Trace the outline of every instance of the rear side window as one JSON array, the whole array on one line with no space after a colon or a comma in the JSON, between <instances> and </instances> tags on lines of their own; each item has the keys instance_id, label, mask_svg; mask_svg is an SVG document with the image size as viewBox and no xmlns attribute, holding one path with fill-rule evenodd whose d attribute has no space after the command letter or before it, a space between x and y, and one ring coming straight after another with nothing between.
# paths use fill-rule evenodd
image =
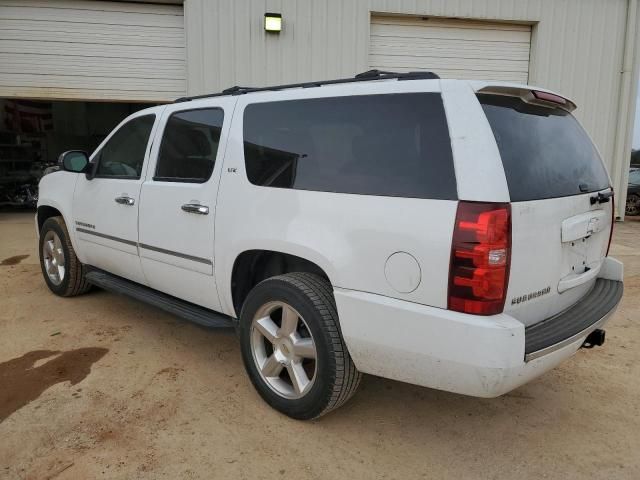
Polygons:
<instances>
[{"instance_id":1,"label":"rear side window","mask_svg":"<svg viewBox=\"0 0 640 480\"><path fill-rule=\"evenodd\" d=\"M596 150L587 134L574 117L565 110L530 105L515 97L488 95L477 95L493 131L501 155L510 194L511 201L524 201L568 196L601 190L609 187L608 176Z\"/></svg>"},{"instance_id":2,"label":"rear side window","mask_svg":"<svg viewBox=\"0 0 640 480\"><path fill-rule=\"evenodd\" d=\"M198 183L206 182L210 177L214 166L224 118L223 110L219 108L202 109L176 112L170 116L165 127L159 154L154 180L159 181L191 182Z\"/></svg>"},{"instance_id":3,"label":"rear side window","mask_svg":"<svg viewBox=\"0 0 640 480\"><path fill-rule=\"evenodd\" d=\"M449 132L440 93L408 93L308 99L253 104L246 107L244 114L244 150L248 179L255 185L306 190L374 195L442 199L457 199L456 185Z\"/></svg>"}]
</instances>

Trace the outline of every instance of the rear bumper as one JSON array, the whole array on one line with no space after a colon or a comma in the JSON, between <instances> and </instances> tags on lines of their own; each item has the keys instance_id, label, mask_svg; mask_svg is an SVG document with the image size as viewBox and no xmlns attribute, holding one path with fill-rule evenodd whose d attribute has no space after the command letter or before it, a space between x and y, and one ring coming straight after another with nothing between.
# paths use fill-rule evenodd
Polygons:
<instances>
[{"instance_id":1,"label":"rear bumper","mask_svg":"<svg viewBox=\"0 0 640 480\"><path fill-rule=\"evenodd\" d=\"M335 295L344 339L355 364L362 372L419 385L479 397L495 397L508 392L546 372L574 354L580 347L589 333L602 326L615 311L622 295L622 282L616 279L597 279L597 286L577 304L561 314L526 329L522 323L505 313L487 317L464 314L367 293L335 288Z\"/></svg>"},{"instance_id":2,"label":"rear bumper","mask_svg":"<svg viewBox=\"0 0 640 480\"><path fill-rule=\"evenodd\" d=\"M529 361L547 354L584 337L594 330L601 327L615 310L623 295L623 282L599 278L590 292L574 306L555 316L525 328L525 360Z\"/></svg>"}]
</instances>

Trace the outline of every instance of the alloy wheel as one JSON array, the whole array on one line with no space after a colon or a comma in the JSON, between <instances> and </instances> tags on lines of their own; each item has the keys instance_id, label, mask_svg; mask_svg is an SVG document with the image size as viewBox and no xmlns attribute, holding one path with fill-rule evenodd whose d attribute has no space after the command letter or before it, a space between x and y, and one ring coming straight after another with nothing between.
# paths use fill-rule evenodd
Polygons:
<instances>
[{"instance_id":1,"label":"alloy wheel","mask_svg":"<svg viewBox=\"0 0 640 480\"><path fill-rule=\"evenodd\" d=\"M626 203L625 213L632 216L640 214L640 197L636 195L628 195Z\"/></svg>"},{"instance_id":2,"label":"alloy wheel","mask_svg":"<svg viewBox=\"0 0 640 480\"><path fill-rule=\"evenodd\" d=\"M42 255L46 273L51 283L57 286L61 284L64 279L66 270L65 267L65 256L61 240L55 231L49 230L46 234L42 246Z\"/></svg>"},{"instance_id":3,"label":"alloy wheel","mask_svg":"<svg viewBox=\"0 0 640 480\"><path fill-rule=\"evenodd\" d=\"M251 330L251 350L256 367L263 381L277 394L288 399L295 399L300 398L307 394L313 386L317 371L316 359L317 355L316 345L309 328L302 316L292 307L284 302L274 301L269 302L258 309L252 321Z\"/></svg>"}]
</instances>

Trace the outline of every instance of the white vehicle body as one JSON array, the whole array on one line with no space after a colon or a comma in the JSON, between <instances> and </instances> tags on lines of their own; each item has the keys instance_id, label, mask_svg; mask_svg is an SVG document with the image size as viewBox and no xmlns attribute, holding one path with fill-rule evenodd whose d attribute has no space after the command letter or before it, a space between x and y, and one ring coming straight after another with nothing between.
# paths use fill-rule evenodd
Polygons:
<instances>
[{"instance_id":1,"label":"white vehicle body","mask_svg":"<svg viewBox=\"0 0 640 480\"><path fill-rule=\"evenodd\" d=\"M606 255L612 219L612 202L588 204L594 192L572 196L513 202L498 145L477 94L484 89L532 90L528 86L452 80L381 80L203 98L145 109L124 120L155 114L140 179L92 178L66 171L45 176L40 183L39 215L53 207L64 217L79 261L192 303L238 318L233 289L234 266L244 252L261 251L279 252L304 259L322 270L332 285L344 340L356 367L362 372L434 388L481 397L499 396L546 372L576 352L593 330L602 326L618 302L587 327L538 352L526 352L526 328L563 313L590 294L598 278L622 282L622 264ZM243 125L245 108L259 103L335 97L432 92L441 94L449 132L458 199L406 198L258 186L248 181L245 163ZM491 315L475 315L447 309L452 242L459 201L511 204L510 272L503 312ZM179 183L153 179L166 122L174 112L219 107L225 114L213 173L205 183ZM208 215L195 215L180 208L187 203L208 208ZM113 202L116 197L131 198L132 205ZM584 271L575 272L576 265L584 265Z\"/></svg>"}]
</instances>

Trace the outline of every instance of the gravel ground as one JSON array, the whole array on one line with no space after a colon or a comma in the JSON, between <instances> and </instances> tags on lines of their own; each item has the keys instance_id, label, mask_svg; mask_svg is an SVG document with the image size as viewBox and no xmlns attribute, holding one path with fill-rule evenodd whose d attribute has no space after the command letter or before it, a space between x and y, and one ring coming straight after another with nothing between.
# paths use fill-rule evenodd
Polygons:
<instances>
[{"instance_id":1,"label":"gravel ground","mask_svg":"<svg viewBox=\"0 0 640 480\"><path fill-rule=\"evenodd\" d=\"M497 399L475 399L367 376L357 394L346 406L316 422L295 422L271 410L255 393L243 370L237 341L232 334L209 331L181 321L149 306L99 290L73 299L61 299L48 292L39 269L32 215L5 213L0 215L0 478L30 479L55 478L332 478L368 479L375 478L487 478L640 479L640 363L638 359L640 294L640 221L632 219L617 226L611 253L625 262L626 285L623 303L608 327L605 347L581 351L563 365L531 383Z\"/></svg>"}]
</instances>

